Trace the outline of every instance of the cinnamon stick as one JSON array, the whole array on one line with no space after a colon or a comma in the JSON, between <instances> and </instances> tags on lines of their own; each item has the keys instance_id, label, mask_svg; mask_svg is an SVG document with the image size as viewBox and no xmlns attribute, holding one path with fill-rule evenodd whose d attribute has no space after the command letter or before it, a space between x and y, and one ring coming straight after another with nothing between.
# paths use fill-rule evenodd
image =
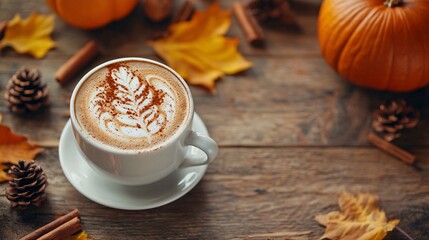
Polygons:
<instances>
[{"instance_id":1,"label":"cinnamon stick","mask_svg":"<svg viewBox=\"0 0 429 240\"><path fill-rule=\"evenodd\" d=\"M195 10L194 0L189 0L185 1L178 12L174 17L172 21L172 23L178 23L176 22L186 21L190 20Z\"/></svg>"},{"instance_id":2,"label":"cinnamon stick","mask_svg":"<svg viewBox=\"0 0 429 240\"><path fill-rule=\"evenodd\" d=\"M78 217L75 217L64 224L47 233L39 238L36 239L38 240L61 240L77 232L82 230L82 228L80 220Z\"/></svg>"},{"instance_id":3,"label":"cinnamon stick","mask_svg":"<svg viewBox=\"0 0 429 240\"><path fill-rule=\"evenodd\" d=\"M98 48L95 41L92 40L87 43L80 49L65 63L58 69L55 75L55 79L62 85L66 84L71 78L77 72L83 67L98 54Z\"/></svg>"},{"instance_id":4,"label":"cinnamon stick","mask_svg":"<svg viewBox=\"0 0 429 240\"><path fill-rule=\"evenodd\" d=\"M75 209L74 210L63 216L58 218L55 220L46 225L41 227L21 238L19 239L22 240L30 240L37 239L42 236L54 230L64 224L75 218L79 218L80 216L79 210Z\"/></svg>"},{"instance_id":5,"label":"cinnamon stick","mask_svg":"<svg viewBox=\"0 0 429 240\"><path fill-rule=\"evenodd\" d=\"M414 164L415 160L416 160L416 156L398 147L383 139L379 137L375 134L374 133L370 133L368 137L368 141L370 142L381 150L389 154L406 163L411 165Z\"/></svg>"},{"instance_id":6,"label":"cinnamon stick","mask_svg":"<svg viewBox=\"0 0 429 240\"><path fill-rule=\"evenodd\" d=\"M236 17L241 27L241 28L245 35L248 42L253 45L256 46L261 46L265 44L265 37L261 27L255 18L251 13L249 9L239 2L235 2L234 4L233 2L233 10Z\"/></svg>"}]
</instances>

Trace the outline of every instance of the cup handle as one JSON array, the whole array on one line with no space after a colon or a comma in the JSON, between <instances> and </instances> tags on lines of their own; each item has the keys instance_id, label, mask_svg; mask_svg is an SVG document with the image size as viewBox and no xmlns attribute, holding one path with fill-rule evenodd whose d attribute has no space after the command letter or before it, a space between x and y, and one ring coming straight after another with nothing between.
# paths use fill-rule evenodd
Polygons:
<instances>
[{"instance_id":1,"label":"cup handle","mask_svg":"<svg viewBox=\"0 0 429 240\"><path fill-rule=\"evenodd\" d=\"M184 168L188 167L206 165L210 163L214 160L217 155L218 151L218 147L216 143L213 139L198 132L191 130L185 141L185 144L197 147L205 153L207 157L204 161L201 161L187 157L186 156L184 161L180 166L180 168Z\"/></svg>"}]
</instances>

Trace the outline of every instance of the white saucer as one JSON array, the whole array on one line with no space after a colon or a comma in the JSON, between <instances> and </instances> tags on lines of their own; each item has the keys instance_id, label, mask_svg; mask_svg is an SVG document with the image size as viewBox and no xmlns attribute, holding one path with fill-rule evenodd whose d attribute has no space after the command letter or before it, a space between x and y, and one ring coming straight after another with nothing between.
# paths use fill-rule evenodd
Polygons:
<instances>
[{"instance_id":1,"label":"white saucer","mask_svg":"<svg viewBox=\"0 0 429 240\"><path fill-rule=\"evenodd\" d=\"M154 208L170 203L184 195L197 185L202 178L206 171L207 165L179 169L157 182L151 184L139 186L124 186L110 181L102 176L97 174L88 164L80 154L77 148L78 147L73 137L70 119L65 126L61 135L59 146L59 158L62 169L66 177L73 186L82 194L91 200L105 206L119 209L130 210L140 210ZM195 113L192 126L192 129L208 136L208 132L201 118ZM189 152L192 158L203 159L206 157L202 151L194 147L189 147Z\"/></svg>"}]
</instances>

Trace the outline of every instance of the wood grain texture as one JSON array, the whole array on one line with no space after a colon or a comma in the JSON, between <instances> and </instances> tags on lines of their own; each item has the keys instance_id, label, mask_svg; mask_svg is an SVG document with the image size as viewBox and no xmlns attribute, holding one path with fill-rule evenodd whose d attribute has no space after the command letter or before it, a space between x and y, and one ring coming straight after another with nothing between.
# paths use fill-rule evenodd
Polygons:
<instances>
[{"instance_id":1,"label":"wood grain texture","mask_svg":"<svg viewBox=\"0 0 429 240\"><path fill-rule=\"evenodd\" d=\"M9 209L7 199L0 199L0 207L2 214L2 230L7 239L15 239L21 235L51 221L58 214L65 213L75 208L80 209L84 230L97 239L233 239L255 234L278 232L312 232L298 238L307 239L314 239L321 235L323 230L313 219L316 214L337 210L337 196L341 191L364 192L374 192L380 196L382 207L390 218L401 217L400 227L406 229L416 239L428 239L428 221L420 223L420 228L416 229L413 224L418 218L427 220L429 216L427 211L429 199L429 149L412 149L420 159L418 165L420 170L409 167L374 148L342 148L292 147L290 148L223 148L217 160L209 167L206 175L198 186L182 198L168 205L155 209L143 211L125 211L106 208L88 200L74 189L67 181L61 172L56 149L48 150L38 158L38 162L44 169L48 177L49 185L47 189L48 201L40 208L20 213ZM406 214L412 211L414 215Z\"/></svg>"},{"instance_id":2,"label":"wood grain texture","mask_svg":"<svg viewBox=\"0 0 429 240\"><path fill-rule=\"evenodd\" d=\"M145 211L126 211L111 209L92 202L75 190L65 178L58 162L58 150L55 145L67 120L68 100L79 78L96 65L114 58L129 56L146 57L161 61L145 43L153 31L161 29L164 25L149 25L142 15L140 6L129 16L100 30L83 31L67 26L57 16L54 37L59 46L40 61L8 49L0 49L0 96L4 94L7 81L20 66L39 67L50 92L51 104L45 111L34 115L20 116L12 114L7 110L4 98L0 98L0 110L3 114L3 122L17 132L28 135L31 140L52 146L36 159L48 175L48 199L42 207L21 212L10 209L6 198L0 198L0 239L16 239L53 220L56 216L77 208L81 211L84 230L97 239L241 239L251 235L253 239L267 239L257 235L284 234L272 239L318 239L324 230L314 220L314 214L337 210L337 195L342 191L378 193L388 217L401 219L400 227L416 239L429 239L429 124L427 120L429 115L429 88L406 94L383 93L357 88L344 81L328 66L320 55L317 40L317 16L320 0L292 0L291 4L304 30L300 33L272 26L265 26L268 43L266 49L254 49L246 43L235 19L229 35L241 38L240 51L256 65L252 69L234 76L228 76L217 82L217 91L213 95L198 87L191 87L196 109L206 124L211 135L220 145L220 155L209 168L201 183L181 199L162 207ZM407 132L396 143L417 155L417 166L410 167L369 145L366 138L370 130L371 112L380 102L395 96L405 97L422 112L420 125ZM54 72L89 39L95 39L100 45L102 54L84 68L68 85L61 87L54 79ZM12 18L15 12L27 17L31 12L51 13L44 1L4 0L0 2L0 20ZM405 239L395 230L387 239ZM211 1L197 1L199 9ZM224 0L221 4L226 8L232 2ZM1 193L7 187L4 183L0 188Z\"/></svg>"},{"instance_id":3,"label":"wood grain texture","mask_svg":"<svg viewBox=\"0 0 429 240\"><path fill-rule=\"evenodd\" d=\"M371 128L372 111L382 102L393 95L380 93L357 88L342 80L328 67L322 58L281 58L249 57L255 64L254 68L235 76L227 76L217 82L217 89L214 96L199 87L191 87L196 110L202 116L214 138L222 146L294 146L298 145L321 146L355 146L368 145L366 138ZM58 140L61 131L67 120L68 100L75 85L80 77L96 65L119 56L104 55L98 57L73 78L76 78L64 87L60 86L54 79L54 73L67 59L61 60L47 58L42 61L25 58L10 58L4 64L0 64L0 78L5 80L0 82L0 95L4 95L7 80L21 66L36 67L40 69L50 91L50 107L39 114L28 116L18 116L9 112L5 105L5 99L0 97L0 111L4 113L3 122L11 126L15 131L26 134L34 141L51 141ZM423 110L421 123L415 128L407 131L397 143L402 146L429 146L429 125L426 119L429 114L428 89L405 95L414 105ZM153 55L141 55L144 57L161 60Z\"/></svg>"}]
</instances>

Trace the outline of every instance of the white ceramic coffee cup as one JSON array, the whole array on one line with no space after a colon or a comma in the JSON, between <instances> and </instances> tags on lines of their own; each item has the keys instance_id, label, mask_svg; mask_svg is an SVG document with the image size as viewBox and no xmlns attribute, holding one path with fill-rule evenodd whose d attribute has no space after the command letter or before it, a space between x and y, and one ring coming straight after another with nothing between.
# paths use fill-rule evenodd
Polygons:
<instances>
[{"instance_id":1,"label":"white ceramic coffee cup","mask_svg":"<svg viewBox=\"0 0 429 240\"><path fill-rule=\"evenodd\" d=\"M189 88L181 76L172 69L165 65L149 59L132 57L133 58L122 58L109 61L96 67L83 76L75 88L72 95L70 103L70 112L73 134L81 152L89 164L96 172L114 182L126 185L141 185L155 182L165 177L179 168L206 165L214 160L218 151L218 146L214 140L191 129L194 112L194 107L192 97ZM82 84L94 73L100 69L116 62L125 62L127 61L142 61L157 65L168 70L176 76L178 80L182 82L186 90L189 104L187 118L177 131L159 147L153 150L147 151L145 149L137 150L127 150L115 149L104 144L96 141L80 127L76 118L75 105L76 97ZM206 154L206 159L199 160L191 159L187 154L189 146L193 146L198 148Z\"/></svg>"}]
</instances>

